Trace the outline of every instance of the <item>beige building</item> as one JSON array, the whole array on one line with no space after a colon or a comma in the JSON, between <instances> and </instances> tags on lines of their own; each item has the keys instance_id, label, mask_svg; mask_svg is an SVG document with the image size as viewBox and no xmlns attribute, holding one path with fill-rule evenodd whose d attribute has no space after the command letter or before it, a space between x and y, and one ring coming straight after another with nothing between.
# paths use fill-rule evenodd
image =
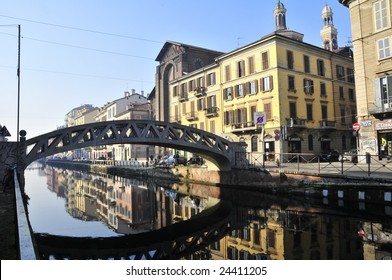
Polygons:
<instances>
[{"instance_id":1,"label":"beige building","mask_svg":"<svg viewBox=\"0 0 392 280\"><path fill-rule=\"evenodd\" d=\"M392 154L392 62L391 41L392 37L391 18L391 0L339 0L339 2L349 8L350 12L353 50L355 61L355 70L358 122L360 126L359 135L359 148L361 153L369 153L389 158Z\"/></svg>"},{"instance_id":2,"label":"beige building","mask_svg":"<svg viewBox=\"0 0 392 280\"><path fill-rule=\"evenodd\" d=\"M337 44L337 31L333 25L333 12L327 4L322 11L323 27L321 32L322 48L303 42L303 35L286 27L286 9L280 1L276 4L274 11L276 30L257 41L228 53L216 55L210 64L202 64L199 68L187 73L167 75L168 91L163 97L169 100L169 120L208 131L235 141L246 141L251 163L267 160L276 160L278 155L283 158L292 157L294 153L306 153L313 154L326 153L332 149L342 152L356 146L352 131L352 125L355 121L356 109L353 73L353 61L349 47L339 48ZM169 57L181 44L168 41L161 51L159 57ZM261 156L265 151L269 154L265 158ZM181 55L172 61L181 60ZM200 60L194 57L195 64ZM176 69L178 62L171 67Z\"/></svg>"}]
</instances>

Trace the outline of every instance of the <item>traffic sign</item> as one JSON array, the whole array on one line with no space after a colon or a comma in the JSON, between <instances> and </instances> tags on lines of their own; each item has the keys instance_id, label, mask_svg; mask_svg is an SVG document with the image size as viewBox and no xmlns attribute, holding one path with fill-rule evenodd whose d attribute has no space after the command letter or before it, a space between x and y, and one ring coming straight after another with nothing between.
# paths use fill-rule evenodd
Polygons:
<instances>
[{"instance_id":1,"label":"traffic sign","mask_svg":"<svg viewBox=\"0 0 392 280\"><path fill-rule=\"evenodd\" d=\"M7 128L6 127L6 126L1 127L0 125L0 135L4 137L8 137L11 136L11 135Z\"/></svg>"},{"instance_id":2,"label":"traffic sign","mask_svg":"<svg viewBox=\"0 0 392 280\"><path fill-rule=\"evenodd\" d=\"M354 123L353 126L353 130L358 131L360 129L360 125L358 123Z\"/></svg>"},{"instance_id":3,"label":"traffic sign","mask_svg":"<svg viewBox=\"0 0 392 280\"><path fill-rule=\"evenodd\" d=\"M266 123L266 113L264 112L254 112L254 120L256 125L261 125Z\"/></svg>"}]
</instances>

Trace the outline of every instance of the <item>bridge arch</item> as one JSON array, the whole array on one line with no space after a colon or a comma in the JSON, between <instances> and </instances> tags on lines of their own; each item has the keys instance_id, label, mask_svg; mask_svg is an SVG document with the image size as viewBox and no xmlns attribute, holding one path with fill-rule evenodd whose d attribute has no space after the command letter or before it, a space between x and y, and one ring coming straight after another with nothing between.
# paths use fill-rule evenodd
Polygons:
<instances>
[{"instance_id":1,"label":"bridge arch","mask_svg":"<svg viewBox=\"0 0 392 280\"><path fill-rule=\"evenodd\" d=\"M29 139L25 140L26 154L24 160L24 166L26 167L31 163L38 159L59 153L82 148L104 145L121 144L141 144L165 147L184 150L197 154L212 162L221 170L229 170L237 164L236 155L239 152L245 152L244 146L237 142L232 142L226 139L205 131L175 123L146 120L119 120L117 121L99 122L76 126L69 127L51 132Z\"/></svg>"}]
</instances>

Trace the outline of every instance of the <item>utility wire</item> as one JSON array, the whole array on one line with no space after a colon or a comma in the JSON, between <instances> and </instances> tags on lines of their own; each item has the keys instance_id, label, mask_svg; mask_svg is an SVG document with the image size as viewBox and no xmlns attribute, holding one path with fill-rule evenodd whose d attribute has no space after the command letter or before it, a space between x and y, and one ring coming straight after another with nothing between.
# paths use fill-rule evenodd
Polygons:
<instances>
[{"instance_id":1,"label":"utility wire","mask_svg":"<svg viewBox=\"0 0 392 280\"><path fill-rule=\"evenodd\" d=\"M74 30L92 33L104 35L112 36L130 39L148 42L161 44L165 42L148 39L119 34L112 33L93 30L76 27L67 26L63 25L49 23L37 21L26 19L15 17L3 15L0 15L0 17L2 17L16 20L34 23L38 24L51 26L61 28Z\"/></svg>"},{"instance_id":2,"label":"utility wire","mask_svg":"<svg viewBox=\"0 0 392 280\"><path fill-rule=\"evenodd\" d=\"M77 73L58 71L48 70L32 68L22 68L22 70L39 72L43 72L55 74L69 75L73 76L86 77L103 79L120 80L134 82L141 82L141 80L136 80L129 79L117 77L102 76L98 75L88 74ZM0 68L12 68L10 69L16 68L11 66L0 65ZM156 82L142 80L144 82L153 84Z\"/></svg>"},{"instance_id":3,"label":"utility wire","mask_svg":"<svg viewBox=\"0 0 392 280\"><path fill-rule=\"evenodd\" d=\"M24 36L21 38L25 39L39 42L44 43L58 45L66 47L81 49L85 50L98 52L111 54L123 56L131 57L149 60L154 60L156 59L152 58L140 56L129 54L122 53L110 51L98 49L86 47L74 45L62 43L51 41L39 39ZM3 32L0 32L0 34L12 36L16 36L16 35Z\"/></svg>"}]
</instances>

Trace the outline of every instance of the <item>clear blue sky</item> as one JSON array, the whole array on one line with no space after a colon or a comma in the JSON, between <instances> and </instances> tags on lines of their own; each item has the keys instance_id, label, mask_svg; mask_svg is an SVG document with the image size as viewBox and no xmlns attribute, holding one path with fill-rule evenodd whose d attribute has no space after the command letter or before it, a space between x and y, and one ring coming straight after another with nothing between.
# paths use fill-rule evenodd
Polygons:
<instances>
[{"instance_id":1,"label":"clear blue sky","mask_svg":"<svg viewBox=\"0 0 392 280\"><path fill-rule=\"evenodd\" d=\"M155 60L165 41L170 40L224 52L230 52L236 48L252 42L274 31L274 21L273 10L277 0L137 0L1 0L0 8L0 124L7 126L12 135L11 142L16 140L17 92L17 68L18 32L17 25L21 24L21 60L20 129L27 130L27 138L54 130L58 125L63 125L65 113L82 104L92 104L99 107L107 102L122 97L124 91L134 89L139 93L142 89L146 94L153 90L157 63ZM321 12L326 3L334 10L334 26L338 29L339 46L344 46L351 36L349 10L334 0L281 0L287 10L286 18L288 28L304 34L304 41L317 46L321 45L320 31L323 26Z\"/></svg>"}]
</instances>

